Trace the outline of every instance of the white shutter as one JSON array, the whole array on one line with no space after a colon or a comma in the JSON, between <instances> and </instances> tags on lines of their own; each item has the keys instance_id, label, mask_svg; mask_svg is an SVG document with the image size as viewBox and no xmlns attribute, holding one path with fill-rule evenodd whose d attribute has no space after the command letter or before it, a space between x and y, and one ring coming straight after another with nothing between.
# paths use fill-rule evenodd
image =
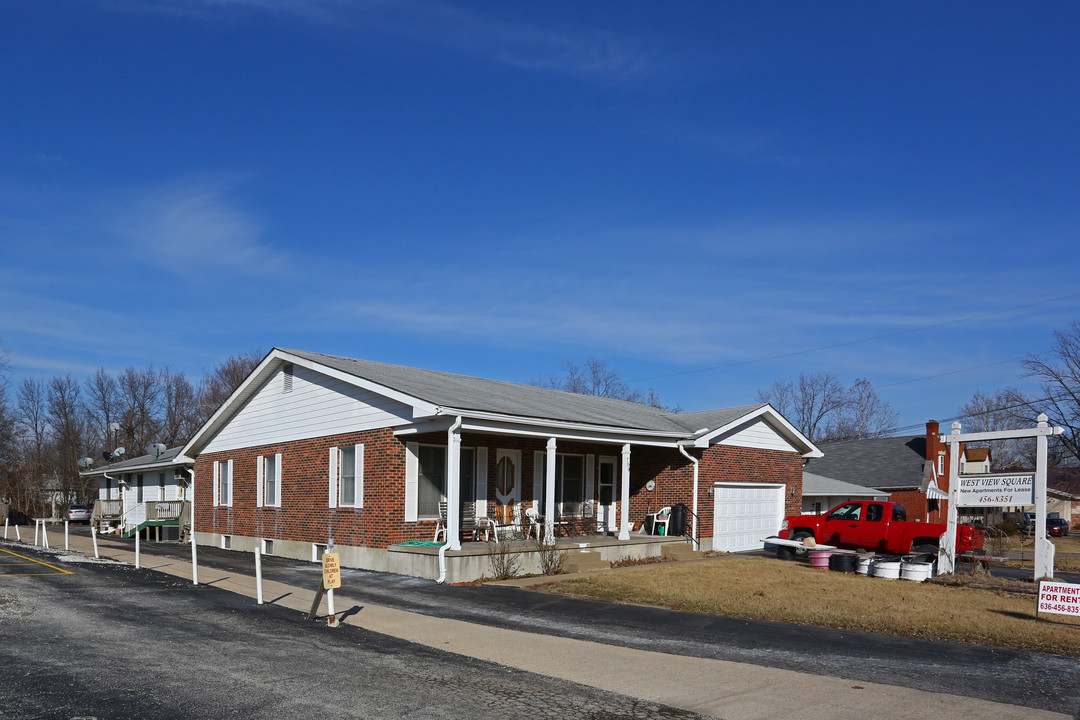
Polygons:
<instances>
[{"instance_id":1,"label":"white shutter","mask_svg":"<svg viewBox=\"0 0 1080 720\"><path fill-rule=\"evenodd\" d=\"M336 508L338 499L338 469L339 455L337 446L329 448L329 464L328 475L329 479L328 492L328 498L329 508Z\"/></svg>"},{"instance_id":2,"label":"white shutter","mask_svg":"<svg viewBox=\"0 0 1080 720\"><path fill-rule=\"evenodd\" d=\"M233 506L235 494L235 488L233 468L233 459L225 461L226 472L226 476L228 480L229 487L228 500L226 504L229 508Z\"/></svg>"},{"instance_id":3,"label":"white shutter","mask_svg":"<svg viewBox=\"0 0 1080 720\"><path fill-rule=\"evenodd\" d=\"M257 457L256 479L257 483L256 502L256 507L262 507L264 503L264 459L261 455Z\"/></svg>"},{"instance_id":4,"label":"white shutter","mask_svg":"<svg viewBox=\"0 0 1080 720\"><path fill-rule=\"evenodd\" d=\"M586 503L593 503L594 499L595 461L595 455L588 454L585 459L585 477L584 496L583 501Z\"/></svg>"},{"instance_id":5,"label":"white shutter","mask_svg":"<svg viewBox=\"0 0 1080 720\"><path fill-rule=\"evenodd\" d=\"M405 484L404 488L405 498L405 522L416 522L418 518L418 480L419 476L418 443L410 442L406 444L405 473Z\"/></svg>"},{"instance_id":6,"label":"white shutter","mask_svg":"<svg viewBox=\"0 0 1080 720\"><path fill-rule=\"evenodd\" d=\"M534 462L533 483L534 487L533 490L534 506L543 512L546 512L545 504L544 483L544 463L545 451L533 451Z\"/></svg>"},{"instance_id":7,"label":"white shutter","mask_svg":"<svg viewBox=\"0 0 1080 720\"><path fill-rule=\"evenodd\" d=\"M485 447L480 447L476 449L476 467L475 471L476 483L476 498L475 513L477 517L487 517L488 461L488 449Z\"/></svg>"},{"instance_id":8,"label":"white shutter","mask_svg":"<svg viewBox=\"0 0 1080 720\"><path fill-rule=\"evenodd\" d=\"M364 496L364 444L357 444L355 447L354 458L355 462L354 473L354 507L363 508Z\"/></svg>"},{"instance_id":9,"label":"white shutter","mask_svg":"<svg viewBox=\"0 0 1080 720\"><path fill-rule=\"evenodd\" d=\"M215 507L219 505L220 475L220 461L213 461L213 478L212 505Z\"/></svg>"},{"instance_id":10,"label":"white shutter","mask_svg":"<svg viewBox=\"0 0 1080 720\"><path fill-rule=\"evenodd\" d=\"M274 507L281 507L283 492L282 459L282 454L278 452L275 456L275 486L276 493Z\"/></svg>"}]
</instances>

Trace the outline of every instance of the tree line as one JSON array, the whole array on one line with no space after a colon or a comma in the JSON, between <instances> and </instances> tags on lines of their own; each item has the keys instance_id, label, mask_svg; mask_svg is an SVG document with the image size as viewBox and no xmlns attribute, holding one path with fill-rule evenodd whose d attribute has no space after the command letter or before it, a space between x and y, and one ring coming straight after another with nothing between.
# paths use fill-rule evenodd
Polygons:
<instances>
[{"instance_id":1,"label":"tree line","mask_svg":"<svg viewBox=\"0 0 1080 720\"><path fill-rule=\"evenodd\" d=\"M263 358L258 351L231 356L194 381L184 373L166 366L138 368L130 366L116 374L100 369L80 383L70 373L45 379L29 377L13 387L10 382L10 366L6 352L0 347L0 499L7 500L13 508L35 516L45 512L55 492L66 501L84 501L92 497L98 481L87 481L79 476L78 459L89 456L102 464L104 454L123 446L126 459L145 454L147 446L160 442L171 448L185 443Z\"/></svg>"}]
</instances>

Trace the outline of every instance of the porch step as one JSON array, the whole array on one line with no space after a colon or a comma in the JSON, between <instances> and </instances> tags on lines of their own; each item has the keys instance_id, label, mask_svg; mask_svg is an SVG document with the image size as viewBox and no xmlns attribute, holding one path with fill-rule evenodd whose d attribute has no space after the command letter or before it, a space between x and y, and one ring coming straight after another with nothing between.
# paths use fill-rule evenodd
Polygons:
<instances>
[{"instance_id":1,"label":"porch step","mask_svg":"<svg viewBox=\"0 0 1080 720\"><path fill-rule=\"evenodd\" d=\"M686 543L681 543L673 544L665 544L661 549L662 556L671 560L687 560L701 558L701 553L694 550L693 545Z\"/></svg>"},{"instance_id":2,"label":"porch step","mask_svg":"<svg viewBox=\"0 0 1080 720\"><path fill-rule=\"evenodd\" d=\"M610 562L603 560L600 553L595 551L572 551L566 554L564 561L564 568L569 573L574 573L587 572L610 568Z\"/></svg>"}]
</instances>

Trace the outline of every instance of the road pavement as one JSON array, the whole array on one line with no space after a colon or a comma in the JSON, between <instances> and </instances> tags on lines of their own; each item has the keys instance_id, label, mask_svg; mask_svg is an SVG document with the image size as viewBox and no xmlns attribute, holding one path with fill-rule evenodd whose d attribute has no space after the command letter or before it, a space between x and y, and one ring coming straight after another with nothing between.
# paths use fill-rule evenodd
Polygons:
<instances>
[{"instance_id":1,"label":"road pavement","mask_svg":"<svg viewBox=\"0 0 1080 720\"><path fill-rule=\"evenodd\" d=\"M1080 710L1076 660L1048 655L715 617L576 600L509 587L443 587L426 580L346 569L336 606L347 614L346 624L462 655L689 711L730 718L779 717L920 717L935 712L947 717L987 712L999 717L1075 717ZM320 576L317 565L266 557L264 596L280 607L307 611ZM200 548L200 580L251 597L255 595L250 554ZM143 565L184 578L191 575L187 547L144 545ZM103 540L102 553L130 563L132 541ZM73 546L86 541L73 535Z\"/></svg>"}]
</instances>

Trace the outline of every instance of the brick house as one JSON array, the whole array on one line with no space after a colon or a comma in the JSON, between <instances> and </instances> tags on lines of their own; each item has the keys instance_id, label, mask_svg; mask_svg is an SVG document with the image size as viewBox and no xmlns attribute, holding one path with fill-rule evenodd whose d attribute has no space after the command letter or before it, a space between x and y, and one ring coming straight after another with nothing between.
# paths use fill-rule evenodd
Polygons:
<instances>
[{"instance_id":1,"label":"brick house","mask_svg":"<svg viewBox=\"0 0 1080 720\"><path fill-rule=\"evenodd\" d=\"M200 543L315 560L331 538L344 565L432 577L436 568L433 548L401 544L433 540L445 514L451 580L466 580L483 574L487 563L485 544L461 543L461 504L483 524L525 530L531 513L544 518L537 531L551 537L564 528L615 544L637 539L647 514L682 503L690 509L687 532L702 549L750 549L778 528L783 516L800 510L803 459L822 453L768 404L677 414L637 403L275 347L184 447L177 459L194 461L193 530Z\"/></svg>"},{"instance_id":2,"label":"brick house","mask_svg":"<svg viewBox=\"0 0 1080 720\"><path fill-rule=\"evenodd\" d=\"M933 497L948 492L950 476L949 445L940 441L938 421L933 420L926 422L926 434L829 442L821 445L824 457L807 459L805 471L829 478L879 490L888 494L888 500L905 505L910 520L929 522L946 522L948 501Z\"/></svg>"}]
</instances>

